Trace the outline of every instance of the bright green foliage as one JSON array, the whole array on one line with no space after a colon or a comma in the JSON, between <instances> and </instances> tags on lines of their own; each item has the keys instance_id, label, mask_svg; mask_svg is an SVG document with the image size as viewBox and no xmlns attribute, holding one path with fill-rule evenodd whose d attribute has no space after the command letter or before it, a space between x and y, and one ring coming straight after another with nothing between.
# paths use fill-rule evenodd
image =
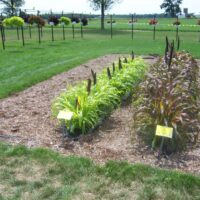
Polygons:
<instances>
[{"instance_id":1,"label":"bright green foliage","mask_svg":"<svg viewBox=\"0 0 200 200\"><path fill-rule=\"evenodd\" d=\"M200 127L199 128L200 121L199 117L200 109L198 104L199 100L199 91L200 91L198 79L199 72L199 68L196 62L190 54L185 52L181 52L175 53L173 50L173 42L169 50L167 44L167 48L165 57L160 59L151 69L148 74L145 82L141 84L140 89L139 87L140 96L134 103L135 111L134 120L136 129L139 134L144 136L145 139L153 140L152 146L154 147L160 143L160 138L155 135L156 126L159 125L173 127L173 139L165 139L164 146L164 150L170 153L179 149L183 149L187 143L196 143L198 138Z\"/></svg>"},{"instance_id":2,"label":"bright green foliage","mask_svg":"<svg viewBox=\"0 0 200 200\"><path fill-rule=\"evenodd\" d=\"M68 25L72 22L71 21L69 18L65 17L61 17L59 20L60 23L65 23L63 24Z\"/></svg>"},{"instance_id":3,"label":"bright green foliage","mask_svg":"<svg viewBox=\"0 0 200 200\"><path fill-rule=\"evenodd\" d=\"M3 21L3 25L6 26L11 26L10 23L10 18L5 18Z\"/></svg>"},{"instance_id":4,"label":"bright green foliage","mask_svg":"<svg viewBox=\"0 0 200 200\"><path fill-rule=\"evenodd\" d=\"M5 27L6 26L12 26L19 27L23 26L24 22L24 20L20 17L15 16L8 18L4 19L3 23Z\"/></svg>"},{"instance_id":5,"label":"bright green foliage","mask_svg":"<svg viewBox=\"0 0 200 200\"><path fill-rule=\"evenodd\" d=\"M136 85L143 76L146 68L144 63L142 59L138 58L134 60L129 59L126 63L122 63L122 67L120 70L117 64L115 70L109 78L108 73L105 69L97 78L97 84L94 84L92 87L85 81L77 86L68 88L66 92L62 93L58 98L56 98L52 106L52 111L54 116L56 117L60 111L64 110L68 112L73 112L72 119L64 121L66 125L67 129L70 134L84 134L95 128L107 116L120 104L121 98L125 96L131 92L134 85ZM93 71L93 79L95 79L94 76L95 73Z\"/></svg>"}]
</instances>

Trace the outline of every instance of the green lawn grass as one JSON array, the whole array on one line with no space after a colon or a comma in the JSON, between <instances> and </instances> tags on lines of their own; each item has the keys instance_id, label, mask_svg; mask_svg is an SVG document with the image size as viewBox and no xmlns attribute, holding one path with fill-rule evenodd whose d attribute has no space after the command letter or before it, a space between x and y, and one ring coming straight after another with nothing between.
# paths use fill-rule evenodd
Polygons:
<instances>
[{"instance_id":1,"label":"green lawn grass","mask_svg":"<svg viewBox=\"0 0 200 200\"><path fill-rule=\"evenodd\" d=\"M156 32L156 41L153 41L153 35L151 31L147 32L135 32L133 41L131 38L131 31L126 31L114 30L112 41L110 38L110 33L108 30L101 32L96 29L85 30L84 35L84 39L81 39L80 34L80 30L76 28L75 35L75 40L72 39L72 31L68 28L66 32L66 41L62 40L62 29L56 28L54 32L55 41L51 43L51 31L48 27L44 29L41 45L38 43L37 30L33 28L32 39L29 39L28 30L25 30L25 47L22 47L22 41L17 41L16 30L6 30L6 50L0 49L0 99L8 96L49 78L56 74L66 71L76 66L93 58L107 54L114 53L129 53L133 50L137 54L158 54L162 55L164 51L164 45L165 37L167 34L171 40L175 38L175 32ZM192 53L196 58L200 58L199 49L200 51L200 46L198 40L198 33L194 32L186 33L188 32L180 32L181 44L181 49L185 49Z\"/></svg>"},{"instance_id":2,"label":"green lawn grass","mask_svg":"<svg viewBox=\"0 0 200 200\"><path fill-rule=\"evenodd\" d=\"M0 200L35 199L53 199L60 199L58 200L67 199L129 199L133 200L136 199L141 200L158 199L173 200L171 199L182 200L196 200L200 199L200 177L172 171L158 169L139 164L132 165L125 162L120 162L110 161L102 166L94 165L89 159L71 156L67 157L62 156L52 151L43 149L28 149L23 146L18 146L14 147L0 143Z\"/></svg>"},{"instance_id":3,"label":"green lawn grass","mask_svg":"<svg viewBox=\"0 0 200 200\"><path fill-rule=\"evenodd\" d=\"M198 25L197 24L198 19L179 19L180 23L181 21L180 31L185 31L189 32L191 31L193 32L200 31L200 26ZM176 18L158 18L158 21L157 30L164 31L174 31L175 29L175 28L172 23L176 21ZM115 29L131 29L129 22L131 20L131 16L130 18L122 18L124 19L116 18L117 17L113 16L113 20L117 21L116 22L115 26L114 24L113 27ZM138 30L151 30L152 28L149 24L150 18L139 18L137 22L137 23L134 24L134 28ZM88 28L99 28L100 26L100 19L92 19L89 21L89 25ZM105 26L108 30L110 28L110 24L107 23L107 21L110 21L110 16L106 16L105 22Z\"/></svg>"}]
</instances>

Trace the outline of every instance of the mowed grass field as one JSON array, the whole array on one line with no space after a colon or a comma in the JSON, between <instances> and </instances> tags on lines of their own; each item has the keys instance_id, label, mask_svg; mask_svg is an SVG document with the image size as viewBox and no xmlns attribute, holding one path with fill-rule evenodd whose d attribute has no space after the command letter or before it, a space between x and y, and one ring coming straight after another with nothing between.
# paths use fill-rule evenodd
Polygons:
<instances>
[{"instance_id":1,"label":"mowed grass field","mask_svg":"<svg viewBox=\"0 0 200 200\"><path fill-rule=\"evenodd\" d=\"M163 55L165 46L165 36L167 35L171 40L175 39L175 31L160 31L156 32L156 39L154 42L152 30L148 31L135 31L133 41L131 38L131 30L113 30L113 38L111 41L110 30L101 31L97 29L84 28L84 35L82 40L80 30L80 25L76 25L75 34L75 39L73 39L71 26L66 29L66 40L63 40L62 29L58 27L54 28L54 35L55 41L51 42L51 29L47 27L43 29L43 35L41 39L41 44L38 43L38 32L36 28L32 28L32 39L29 38L29 31L26 27L24 31L25 39L25 47L22 46L21 35L20 31L20 40L17 40L17 34L15 29L5 29L6 40L5 42L6 50L0 49L0 99L8 96L49 78L57 74L68 70L91 59L107 54L118 53L124 53L128 54L133 50L137 55L148 54L156 54ZM181 49L188 50L195 58L200 58L200 43L198 42L199 36L199 32L180 32L181 44Z\"/></svg>"},{"instance_id":2,"label":"mowed grass field","mask_svg":"<svg viewBox=\"0 0 200 200\"><path fill-rule=\"evenodd\" d=\"M28 149L22 146L13 147L5 144L0 144L0 200L41 200L45 199L58 200L68 200L72 199L83 200L96 200L100 199L115 200L160 200L200 200L200 177L173 171L163 170L139 164L134 165L123 162L110 161L101 166L96 165L88 159L77 157L64 157L52 151L43 149Z\"/></svg>"},{"instance_id":3,"label":"mowed grass field","mask_svg":"<svg viewBox=\"0 0 200 200\"><path fill-rule=\"evenodd\" d=\"M199 19L188 19L182 18L178 20L181 22L181 26L179 28L180 31L184 31L188 32L193 31L191 32L196 32L200 31L200 26L197 24L198 20ZM174 18L158 18L158 23L156 27L157 30L164 31L173 31L175 30L175 26L173 26L173 22L174 22L178 19ZM131 15L130 18L118 18L113 15L113 20L117 23L113 24L113 26L114 29L129 29L131 28L131 24L128 22L131 21ZM151 18L138 18L136 23L134 25L134 29L141 30L151 30L152 28L149 24L149 22ZM98 28L100 23L100 19L92 19L89 21L89 25L88 28ZM106 22L110 21L110 16L106 16L105 21L105 26L108 30L110 28L110 24Z\"/></svg>"}]
</instances>

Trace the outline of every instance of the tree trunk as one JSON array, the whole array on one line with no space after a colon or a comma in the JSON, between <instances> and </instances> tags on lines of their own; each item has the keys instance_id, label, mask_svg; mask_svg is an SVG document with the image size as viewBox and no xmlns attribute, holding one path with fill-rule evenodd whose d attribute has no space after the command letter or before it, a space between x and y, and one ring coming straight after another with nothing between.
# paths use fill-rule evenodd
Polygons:
<instances>
[{"instance_id":1,"label":"tree trunk","mask_svg":"<svg viewBox=\"0 0 200 200\"><path fill-rule=\"evenodd\" d=\"M14 2L15 1L11 0L11 16L14 16L14 10L15 10L14 6Z\"/></svg>"},{"instance_id":2,"label":"tree trunk","mask_svg":"<svg viewBox=\"0 0 200 200\"><path fill-rule=\"evenodd\" d=\"M101 30L104 30L104 26L105 12L105 6L104 1L102 1L101 6Z\"/></svg>"}]
</instances>

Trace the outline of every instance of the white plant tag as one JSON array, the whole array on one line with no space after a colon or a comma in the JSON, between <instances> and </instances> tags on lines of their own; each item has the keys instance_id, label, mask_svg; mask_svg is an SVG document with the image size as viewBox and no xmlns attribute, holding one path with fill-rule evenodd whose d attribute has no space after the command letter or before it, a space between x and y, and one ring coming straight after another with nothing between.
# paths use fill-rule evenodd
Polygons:
<instances>
[{"instance_id":1,"label":"white plant tag","mask_svg":"<svg viewBox=\"0 0 200 200\"><path fill-rule=\"evenodd\" d=\"M73 116L73 112L64 110L61 110L57 116L57 119L70 120L71 120L72 116Z\"/></svg>"}]
</instances>

